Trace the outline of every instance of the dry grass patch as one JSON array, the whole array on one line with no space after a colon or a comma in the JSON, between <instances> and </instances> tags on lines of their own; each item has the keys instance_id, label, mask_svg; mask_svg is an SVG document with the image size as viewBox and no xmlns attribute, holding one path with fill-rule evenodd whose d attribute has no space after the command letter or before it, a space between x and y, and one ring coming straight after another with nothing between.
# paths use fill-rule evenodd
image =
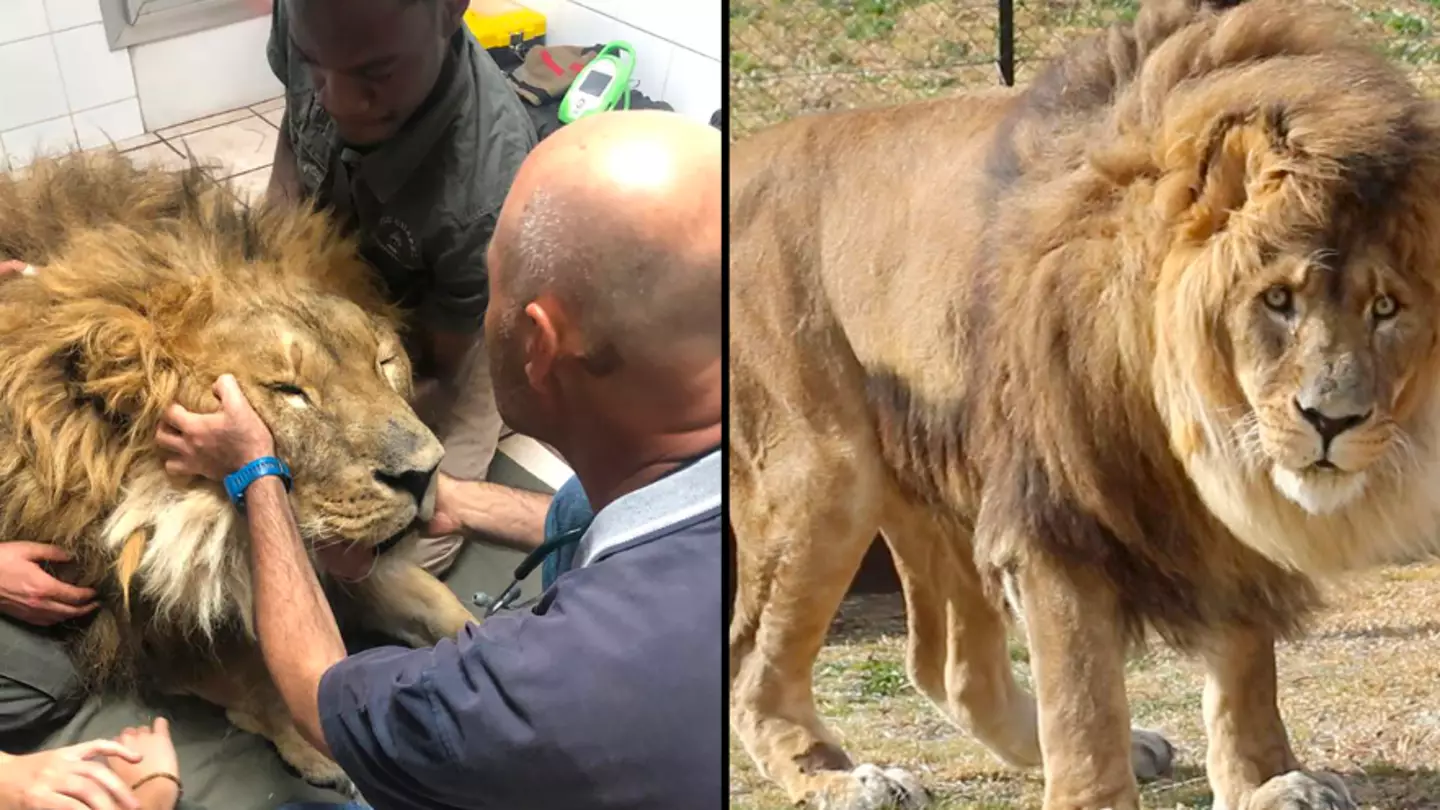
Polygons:
<instances>
[{"instance_id":1,"label":"dry grass patch","mask_svg":"<svg viewBox=\"0 0 1440 810\"><path fill-rule=\"evenodd\" d=\"M963 88L998 86L998 12L995 0L732 0L728 3L731 80L730 101L734 135L804 112L888 103L937 95ZM1014 0L1016 79L1022 85L1044 61L1075 39L1134 15L1140 0ZM1381 41L1386 51L1427 87L1440 85L1440 0L1323 0L1350 8Z\"/></svg>"},{"instance_id":2,"label":"dry grass patch","mask_svg":"<svg viewBox=\"0 0 1440 810\"><path fill-rule=\"evenodd\" d=\"M1279 652L1280 703L1298 753L1308 766L1341 772L1362 807L1401 810L1440 807L1440 738L1440 564L1436 565L1391 568L1356 578L1332 590L1331 609L1318 619L1306 641L1282 646ZM904 608L898 596L853 596L843 606L816 667L816 697L821 712L856 761L904 767L921 776L944 810L988 810L1039 806L1042 786L1038 773L1025 774L1008 769L956 729L910 685L904 673ZM1143 786L1147 808L1209 808L1213 804L1203 775L1204 741L1200 704L1202 676L1197 662L1179 657L1157 642L1129 661L1127 683L1136 725L1161 729L1178 748L1176 777ZM760 775L731 735L731 809L776 810L790 807L782 793ZM1026 650L1012 642L1012 660L1025 682L1029 677Z\"/></svg>"}]
</instances>

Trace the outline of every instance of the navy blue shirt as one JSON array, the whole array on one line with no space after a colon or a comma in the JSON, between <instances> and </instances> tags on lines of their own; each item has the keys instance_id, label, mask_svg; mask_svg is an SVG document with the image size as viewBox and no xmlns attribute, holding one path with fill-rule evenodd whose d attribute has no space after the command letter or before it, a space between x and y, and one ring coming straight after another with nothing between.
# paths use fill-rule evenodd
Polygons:
<instances>
[{"instance_id":1,"label":"navy blue shirt","mask_svg":"<svg viewBox=\"0 0 1440 810\"><path fill-rule=\"evenodd\" d=\"M561 576L531 610L501 613L430 649L379 648L348 658L326 672L319 688L319 706L324 736L336 759L375 808L597 808L719 810L724 800L725 705L722 656L721 527L718 510L710 509L602 552Z\"/></svg>"}]
</instances>

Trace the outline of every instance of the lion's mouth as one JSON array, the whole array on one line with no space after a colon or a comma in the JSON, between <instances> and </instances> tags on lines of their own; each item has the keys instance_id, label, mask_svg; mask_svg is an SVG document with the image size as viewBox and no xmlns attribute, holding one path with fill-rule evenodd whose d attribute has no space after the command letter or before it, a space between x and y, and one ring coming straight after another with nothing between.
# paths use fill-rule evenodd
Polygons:
<instances>
[{"instance_id":1,"label":"lion's mouth","mask_svg":"<svg viewBox=\"0 0 1440 810\"><path fill-rule=\"evenodd\" d=\"M378 558L377 547L366 546L345 542L333 542L328 544L317 546L315 550L316 560L319 566L331 575L343 581L355 582L365 579L372 571Z\"/></svg>"},{"instance_id":2,"label":"lion's mouth","mask_svg":"<svg viewBox=\"0 0 1440 810\"><path fill-rule=\"evenodd\" d=\"M317 562L325 571L342 580L353 582L365 579L373 570L380 555L390 550L402 540L411 534L415 527L411 525L401 530L377 545L366 545L342 540L318 543L314 545Z\"/></svg>"},{"instance_id":3,"label":"lion's mouth","mask_svg":"<svg viewBox=\"0 0 1440 810\"><path fill-rule=\"evenodd\" d=\"M1322 459L1314 463L1311 467L1311 471L1334 472L1340 472L1340 470L1333 462L1328 459Z\"/></svg>"}]
</instances>

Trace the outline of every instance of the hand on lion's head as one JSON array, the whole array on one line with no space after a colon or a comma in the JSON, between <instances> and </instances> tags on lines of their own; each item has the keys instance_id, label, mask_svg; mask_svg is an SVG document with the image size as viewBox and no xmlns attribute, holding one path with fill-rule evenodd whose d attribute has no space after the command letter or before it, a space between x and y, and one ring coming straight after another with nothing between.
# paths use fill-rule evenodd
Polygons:
<instances>
[{"instance_id":1,"label":"hand on lion's head","mask_svg":"<svg viewBox=\"0 0 1440 810\"><path fill-rule=\"evenodd\" d=\"M286 460L294 476L293 500L302 534L313 541L377 545L406 531L416 520L427 520L431 514L436 473L443 449L405 401L411 392L410 366L393 329L350 302L331 296L300 293L278 308L270 301L215 321L209 336L195 342L201 352L181 365L191 370L180 390L193 395L212 369L223 367L242 397L222 398L224 380L206 387L187 409L219 413L186 415L177 425L191 441L206 441L191 472L216 482L260 454L271 452ZM222 433L247 427L263 435L266 448ZM246 426L258 414L260 426Z\"/></svg>"}]
</instances>

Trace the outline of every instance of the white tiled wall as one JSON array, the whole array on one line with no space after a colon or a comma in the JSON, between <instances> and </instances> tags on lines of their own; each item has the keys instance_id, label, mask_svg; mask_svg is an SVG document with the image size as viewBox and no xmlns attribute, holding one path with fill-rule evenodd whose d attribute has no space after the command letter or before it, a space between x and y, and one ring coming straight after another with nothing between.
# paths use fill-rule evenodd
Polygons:
<instances>
[{"instance_id":1,"label":"white tiled wall","mask_svg":"<svg viewBox=\"0 0 1440 810\"><path fill-rule=\"evenodd\" d=\"M547 17L547 44L589 46L619 39L629 42L636 50L635 88L649 97L665 101L678 111L706 122L722 104L723 92L720 60L723 53L724 14L722 0L520 0Z\"/></svg>"},{"instance_id":2,"label":"white tiled wall","mask_svg":"<svg viewBox=\"0 0 1440 810\"><path fill-rule=\"evenodd\" d=\"M100 146L112 141L118 143L142 134L144 129L129 51L110 51L101 21L99 0L0 0L0 169L6 162L15 169L28 164L38 153Z\"/></svg>"},{"instance_id":3,"label":"white tiled wall","mask_svg":"<svg viewBox=\"0 0 1440 810\"><path fill-rule=\"evenodd\" d=\"M266 48L272 19L267 14L250 20L174 38L137 45L131 49L146 129L153 131L218 113L259 103L282 94L284 88L268 67Z\"/></svg>"},{"instance_id":4,"label":"white tiled wall","mask_svg":"<svg viewBox=\"0 0 1440 810\"><path fill-rule=\"evenodd\" d=\"M99 0L0 0L0 166L23 167L38 153L123 142L150 131L264 101L283 92L264 59L270 23L268 15L224 27L114 51L109 48L101 19ZM547 16L549 44L591 45L621 39L633 45L637 51L636 89L704 122L722 103L723 10L721 0L524 0Z\"/></svg>"}]
</instances>

